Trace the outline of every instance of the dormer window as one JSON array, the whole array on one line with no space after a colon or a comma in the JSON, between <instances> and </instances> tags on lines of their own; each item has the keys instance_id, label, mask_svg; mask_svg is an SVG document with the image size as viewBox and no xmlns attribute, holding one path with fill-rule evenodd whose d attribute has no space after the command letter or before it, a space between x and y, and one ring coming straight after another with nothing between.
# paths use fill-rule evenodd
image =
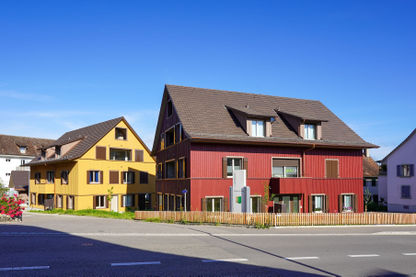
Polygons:
<instances>
[{"instance_id":1,"label":"dormer window","mask_svg":"<svg viewBox=\"0 0 416 277\"><path fill-rule=\"evenodd\" d=\"M314 124L304 124L304 139L311 140L316 140L316 133L317 135L316 129L316 125Z\"/></svg>"},{"instance_id":2,"label":"dormer window","mask_svg":"<svg viewBox=\"0 0 416 277\"><path fill-rule=\"evenodd\" d=\"M61 146L55 146L55 152L56 158L59 158L61 154Z\"/></svg>"},{"instance_id":3,"label":"dormer window","mask_svg":"<svg viewBox=\"0 0 416 277\"><path fill-rule=\"evenodd\" d=\"M127 129L123 128L115 128L115 138L118 140L127 140Z\"/></svg>"},{"instance_id":4,"label":"dormer window","mask_svg":"<svg viewBox=\"0 0 416 277\"><path fill-rule=\"evenodd\" d=\"M41 157L44 158L46 157L46 150L42 149L41 152Z\"/></svg>"},{"instance_id":5,"label":"dormer window","mask_svg":"<svg viewBox=\"0 0 416 277\"><path fill-rule=\"evenodd\" d=\"M251 123L252 123L251 132L251 136L256 137L264 137L265 135L264 121L260 120L252 120Z\"/></svg>"},{"instance_id":6,"label":"dormer window","mask_svg":"<svg viewBox=\"0 0 416 277\"><path fill-rule=\"evenodd\" d=\"M27 149L27 147L25 146L20 146L19 149L21 154L25 154Z\"/></svg>"}]
</instances>

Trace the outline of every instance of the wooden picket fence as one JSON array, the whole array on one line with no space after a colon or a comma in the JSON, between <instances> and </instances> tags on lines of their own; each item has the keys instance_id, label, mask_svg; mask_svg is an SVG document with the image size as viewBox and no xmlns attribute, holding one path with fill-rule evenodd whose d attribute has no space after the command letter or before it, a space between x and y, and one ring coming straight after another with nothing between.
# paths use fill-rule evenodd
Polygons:
<instances>
[{"instance_id":1,"label":"wooden picket fence","mask_svg":"<svg viewBox=\"0 0 416 277\"><path fill-rule=\"evenodd\" d=\"M329 225L374 225L397 224L416 224L416 214L392 213L381 213L377 212L359 213L290 213L286 214L260 213L247 214L243 213L215 212L208 212L194 211L190 212L158 211L135 211L135 219L139 220L154 219L158 219L162 221L184 222L197 223L203 223L239 225L257 225L280 226L306 226Z\"/></svg>"}]
</instances>

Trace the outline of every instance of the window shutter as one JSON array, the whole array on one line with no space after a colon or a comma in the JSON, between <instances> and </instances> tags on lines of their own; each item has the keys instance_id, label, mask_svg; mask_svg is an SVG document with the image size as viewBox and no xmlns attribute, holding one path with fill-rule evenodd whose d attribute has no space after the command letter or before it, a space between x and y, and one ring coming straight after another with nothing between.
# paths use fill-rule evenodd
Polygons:
<instances>
[{"instance_id":1,"label":"window shutter","mask_svg":"<svg viewBox=\"0 0 416 277\"><path fill-rule=\"evenodd\" d=\"M87 184L90 184L90 177L89 179L90 175L90 171L87 171L86 177L87 175L86 179L87 177Z\"/></svg>"},{"instance_id":2,"label":"window shutter","mask_svg":"<svg viewBox=\"0 0 416 277\"><path fill-rule=\"evenodd\" d=\"M243 160L244 166L245 171L246 169L246 177L248 177L248 158L244 158Z\"/></svg>"},{"instance_id":3,"label":"window shutter","mask_svg":"<svg viewBox=\"0 0 416 277\"><path fill-rule=\"evenodd\" d=\"M222 166L222 176L223 178L227 178L227 158L225 157L223 157Z\"/></svg>"},{"instance_id":4,"label":"window shutter","mask_svg":"<svg viewBox=\"0 0 416 277\"><path fill-rule=\"evenodd\" d=\"M135 207L135 200L136 196L134 193L132 196L132 207Z\"/></svg>"},{"instance_id":5,"label":"window shutter","mask_svg":"<svg viewBox=\"0 0 416 277\"><path fill-rule=\"evenodd\" d=\"M120 207L124 207L124 197L125 199L126 195L121 195L120 200L121 200Z\"/></svg>"},{"instance_id":6,"label":"window shutter","mask_svg":"<svg viewBox=\"0 0 416 277\"><path fill-rule=\"evenodd\" d=\"M414 176L414 164L411 164L410 167L410 175L411 177Z\"/></svg>"},{"instance_id":7,"label":"window shutter","mask_svg":"<svg viewBox=\"0 0 416 277\"><path fill-rule=\"evenodd\" d=\"M109 202L106 196L104 195L105 208L108 208L109 206Z\"/></svg>"},{"instance_id":8,"label":"window shutter","mask_svg":"<svg viewBox=\"0 0 416 277\"><path fill-rule=\"evenodd\" d=\"M123 184L124 171L121 171L120 178L120 184Z\"/></svg>"},{"instance_id":9,"label":"window shutter","mask_svg":"<svg viewBox=\"0 0 416 277\"><path fill-rule=\"evenodd\" d=\"M329 207L329 197L327 194L325 197L325 211L327 214L330 210Z\"/></svg>"},{"instance_id":10,"label":"window shutter","mask_svg":"<svg viewBox=\"0 0 416 277\"><path fill-rule=\"evenodd\" d=\"M93 196L93 209L96 209L96 196Z\"/></svg>"},{"instance_id":11,"label":"window shutter","mask_svg":"<svg viewBox=\"0 0 416 277\"><path fill-rule=\"evenodd\" d=\"M342 212L342 195L338 195L338 200L339 212Z\"/></svg>"},{"instance_id":12,"label":"window shutter","mask_svg":"<svg viewBox=\"0 0 416 277\"><path fill-rule=\"evenodd\" d=\"M308 209L309 213L312 213L312 197L310 194L308 197Z\"/></svg>"},{"instance_id":13,"label":"window shutter","mask_svg":"<svg viewBox=\"0 0 416 277\"><path fill-rule=\"evenodd\" d=\"M103 184L103 171L100 171L100 184Z\"/></svg>"},{"instance_id":14,"label":"window shutter","mask_svg":"<svg viewBox=\"0 0 416 277\"><path fill-rule=\"evenodd\" d=\"M96 146L96 159L102 160L106 160L106 147L100 146Z\"/></svg>"},{"instance_id":15,"label":"window shutter","mask_svg":"<svg viewBox=\"0 0 416 277\"><path fill-rule=\"evenodd\" d=\"M353 197L353 202L354 212L357 212L358 209L357 204L358 204L357 201L357 195L354 194Z\"/></svg>"},{"instance_id":16,"label":"window shutter","mask_svg":"<svg viewBox=\"0 0 416 277\"><path fill-rule=\"evenodd\" d=\"M110 184L119 184L119 172L117 171L110 171L109 174L109 178Z\"/></svg>"},{"instance_id":17,"label":"window shutter","mask_svg":"<svg viewBox=\"0 0 416 277\"><path fill-rule=\"evenodd\" d=\"M143 158L144 153L143 150L135 150L135 161L138 162L143 162L144 160L144 156Z\"/></svg>"},{"instance_id":18,"label":"window shutter","mask_svg":"<svg viewBox=\"0 0 416 277\"><path fill-rule=\"evenodd\" d=\"M400 165L397 165L397 176L400 177L401 177L401 169L400 171L401 167Z\"/></svg>"},{"instance_id":19,"label":"window shutter","mask_svg":"<svg viewBox=\"0 0 416 277\"><path fill-rule=\"evenodd\" d=\"M206 211L206 199L205 198L201 198L201 211Z\"/></svg>"}]
</instances>

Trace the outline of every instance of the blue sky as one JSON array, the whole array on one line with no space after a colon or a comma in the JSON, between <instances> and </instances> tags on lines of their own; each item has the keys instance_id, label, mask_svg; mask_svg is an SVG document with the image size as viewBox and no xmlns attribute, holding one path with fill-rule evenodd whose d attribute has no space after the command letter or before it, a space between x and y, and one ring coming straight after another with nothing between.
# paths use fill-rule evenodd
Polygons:
<instances>
[{"instance_id":1,"label":"blue sky","mask_svg":"<svg viewBox=\"0 0 416 277\"><path fill-rule=\"evenodd\" d=\"M124 115L151 148L164 85L171 84L240 91L319 100L336 114L364 139L382 147L371 152L375 159L382 158L406 137L415 128L416 48L416 1L392 1L142 1L10 1L0 1L0 133L15 135L55 138L70 130Z\"/></svg>"}]
</instances>

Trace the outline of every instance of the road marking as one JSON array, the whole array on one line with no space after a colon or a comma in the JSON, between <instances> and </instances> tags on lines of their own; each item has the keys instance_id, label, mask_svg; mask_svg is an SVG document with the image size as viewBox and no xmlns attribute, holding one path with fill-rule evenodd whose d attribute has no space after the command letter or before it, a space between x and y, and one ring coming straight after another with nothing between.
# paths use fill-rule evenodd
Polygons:
<instances>
[{"instance_id":1,"label":"road marking","mask_svg":"<svg viewBox=\"0 0 416 277\"><path fill-rule=\"evenodd\" d=\"M349 257L354 258L369 257L377 257L381 255L375 254L357 254L355 255L348 255Z\"/></svg>"},{"instance_id":2,"label":"road marking","mask_svg":"<svg viewBox=\"0 0 416 277\"><path fill-rule=\"evenodd\" d=\"M149 261L147 262L134 262L118 263L111 263L112 268L113 267L120 266L128 266L145 265L150 265L161 264L161 262L159 261Z\"/></svg>"},{"instance_id":3,"label":"road marking","mask_svg":"<svg viewBox=\"0 0 416 277\"><path fill-rule=\"evenodd\" d=\"M384 231L380 232L372 233L375 235L397 236L400 235L416 235L416 232L414 231Z\"/></svg>"},{"instance_id":4,"label":"road marking","mask_svg":"<svg viewBox=\"0 0 416 277\"><path fill-rule=\"evenodd\" d=\"M230 258L226 259L210 259L202 260L200 261L204 263L221 262L237 262L248 261L248 259L242 258Z\"/></svg>"},{"instance_id":5,"label":"road marking","mask_svg":"<svg viewBox=\"0 0 416 277\"><path fill-rule=\"evenodd\" d=\"M50 269L50 266L32 266L28 267L12 267L4 268L0 268L0 271L14 271L31 270L35 270Z\"/></svg>"},{"instance_id":6,"label":"road marking","mask_svg":"<svg viewBox=\"0 0 416 277\"><path fill-rule=\"evenodd\" d=\"M402 255L409 256L416 256L416 253L402 253Z\"/></svg>"},{"instance_id":7,"label":"road marking","mask_svg":"<svg viewBox=\"0 0 416 277\"><path fill-rule=\"evenodd\" d=\"M315 256L312 256L308 257L288 257L284 259L291 260L307 260L318 259L320 258Z\"/></svg>"}]
</instances>

